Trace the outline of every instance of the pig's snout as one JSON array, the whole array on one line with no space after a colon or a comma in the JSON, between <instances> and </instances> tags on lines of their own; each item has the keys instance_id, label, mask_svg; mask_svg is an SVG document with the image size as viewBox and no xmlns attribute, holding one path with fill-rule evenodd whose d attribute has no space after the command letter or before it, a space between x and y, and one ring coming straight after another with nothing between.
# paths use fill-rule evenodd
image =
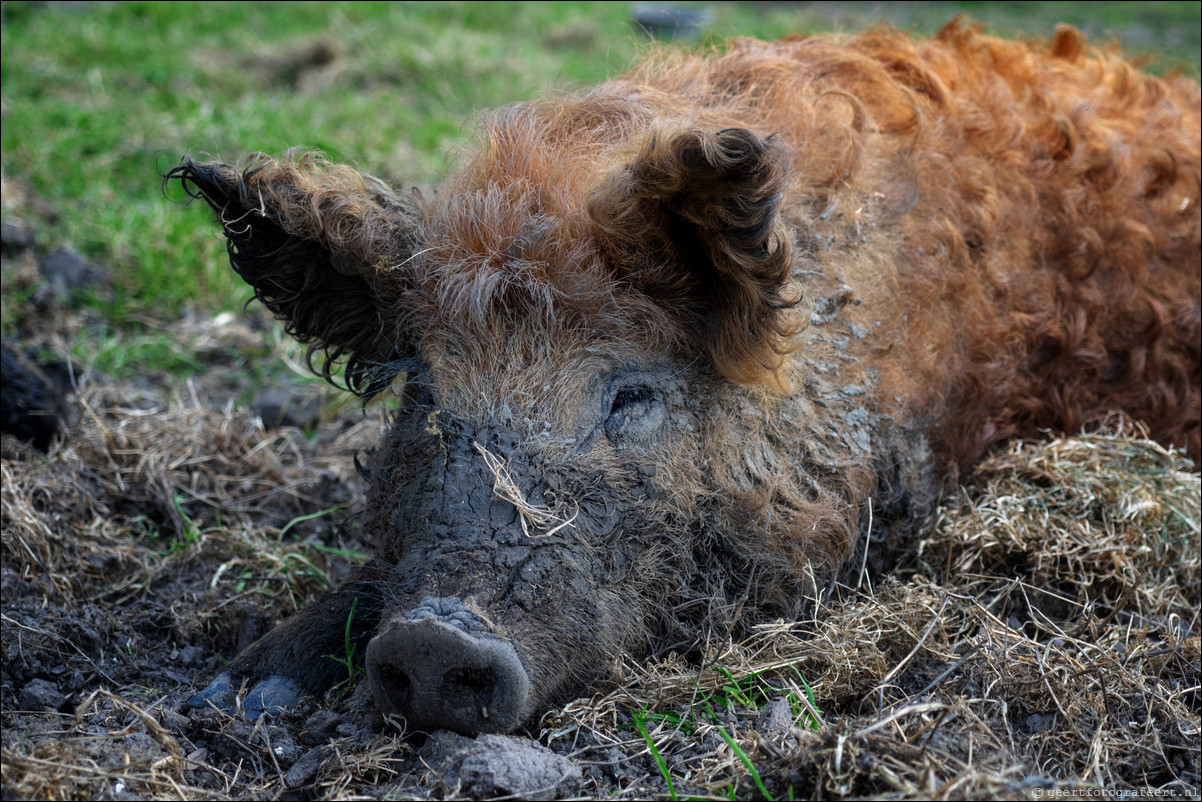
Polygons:
<instances>
[{"instance_id":1,"label":"pig's snout","mask_svg":"<svg viewBox=\"0 0 1202 802\"><path fill-rule=\"evenodd\" d=\"M518 726L526 716L530 687L528 677L513 647L497 636L484 632L471 632L441 616L428 616L393 622L370 642L366 655L367 676L376 701L386 713L401 713L412 727L421 730L448 729L467 735L508 732ZM462 613L452 618L462 620Z\"/></svg>"}]
</instances>

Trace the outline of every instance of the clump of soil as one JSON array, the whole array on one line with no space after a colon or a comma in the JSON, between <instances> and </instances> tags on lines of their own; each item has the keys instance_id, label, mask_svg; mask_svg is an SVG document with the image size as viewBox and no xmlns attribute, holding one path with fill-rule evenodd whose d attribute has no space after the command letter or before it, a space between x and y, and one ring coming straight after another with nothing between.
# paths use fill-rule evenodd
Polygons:
<instances>
[{"instance_id":1,"label":"clump of soil","mask_svg":"<svg viewBox=\"0 0 1202 802\"><path fill-rule=\"evenodd\" d=\"M352 458L381 437L381 413L320 412L312 429L267 428L249 408L204 403L213 393L182 394L93 382L77 390L72 419L46 455L6 437L3 446L2 670L3 779L5 798L412 798L728 796L755 797L1027 798L1037 790L1076 788L1198 790L1200 783L1199 478L1184 461L1122 424L1105 433L1016 446L985 461L932 521L909 564L885 582L830 598L814 620L763 626L741 643L712 643L700 661L674 656L650 665L615 664L613 689L550 712L523 734L475 739L406 733L403 721L384 718L353 671L339 689L288 714L253 721L208 710L179 710L243 646L340 579L366 552L355 519L362 493Z\"/></svg>"}]
</instances>

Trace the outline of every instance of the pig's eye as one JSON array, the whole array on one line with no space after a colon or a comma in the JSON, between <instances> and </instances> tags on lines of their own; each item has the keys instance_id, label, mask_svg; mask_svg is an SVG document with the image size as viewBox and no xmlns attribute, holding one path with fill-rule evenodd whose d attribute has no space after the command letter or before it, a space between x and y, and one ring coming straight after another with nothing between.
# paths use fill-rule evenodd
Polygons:
<instances>
[{"instance_id":1,"label":"pig's eye","mask_svg":"<svg viewBox=\"0 0 1202 802\"><path fill-rule=\"evenodd\" d=\"M653 400L654 394L649 388L638 386L627 386L621 388L616 395L610 412L611 416L620 412L634 412L639 405L645 405Z\"/></svg>"},{"instance_id":2,"label":"pig's eye","mask_svg":"<svg viewBox=\"0 0 1202 802\"><path fill-rule=\"evenodd\" d=\"M660 425L664 418L663 406L655 392L649 388L637 385L628 385L620 388L615 395L608 418L604 427L607 435L612 441L627 440L636 440L653 433Z\"/></svg>"}]
</instances>

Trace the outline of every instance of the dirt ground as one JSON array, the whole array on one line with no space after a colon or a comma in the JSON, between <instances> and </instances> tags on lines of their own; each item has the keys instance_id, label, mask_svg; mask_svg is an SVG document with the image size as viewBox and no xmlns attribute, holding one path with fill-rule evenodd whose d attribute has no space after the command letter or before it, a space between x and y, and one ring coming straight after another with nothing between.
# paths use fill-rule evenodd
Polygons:
<instances>
[{"instance_id":1,"label":"dirt ground","mask_svg":"<svg viewBox=\"0 0 1202 802\"><path fill-rule=\"evenodd\" d=\"M1181 457L1141 438L1136 427L1119 419L1106 432L1015 447L986 461L944 505L909 558L890 576L830 598L817 620L764 626L742 643L710 643L701 662L669 654L646 666L616 658L609 688L548 713L517 736L467 739L445 732L421 735L380 714L353 670L343 686L289 714L253 721L208 710L180 713L181 705L246 644L327 588L365 557L356 519L363 495L352 459L378 439L386 410L362 409L320 384L297 380L247 399L246 360L275 359L271 324L253 313L251 318L181 319L172 331L205 367L191 381L117 381L71 365L61 433L45 455L6 435L3 440L2 670L3 799L710 798L1046 798L1056 792L1160 790L1168 798L1197 797L1202 786L1202 650L1199 635L1199 478ZM24 345L59 354L94 323L53 292L47 255L5 233L5 292L30 289L44 314L21 333Z\"/></svg>"}]
</instances>

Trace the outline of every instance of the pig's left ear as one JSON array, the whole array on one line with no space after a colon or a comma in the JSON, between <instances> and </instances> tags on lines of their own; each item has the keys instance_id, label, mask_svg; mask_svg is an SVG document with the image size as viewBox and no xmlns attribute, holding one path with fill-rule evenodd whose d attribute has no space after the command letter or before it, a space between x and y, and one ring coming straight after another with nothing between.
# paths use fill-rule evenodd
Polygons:
<instances>
[{"instance_id":1,"label":"pig's left ear","mask_svg":"<svg viewBox=\"0 0 1202 802\"><path fill-rule=\"evenodd\" d=\"M317 155L291 152L281 161L256 154L245 167L186 159L165 176L165 181L179 180L188 194L205 200L212 207L228 241L231 265L295 338L309 346L309 364L317 372L334 381L337 360L346 357L345 378L349 388L360 394L373 394L389 364L409 356L410 349L399 324L396 302L407 281L403 268L412 252L417 212L407 200L378 181L345 166L330 164ZM324 357L316 365L313 356Z\"/></svg>"},{"instance_id":2,"label":"pig's left ear","mask_svg":"<svg viewBox=\"0 0 1202 802\"><path fill-rule=\"evenodd\" d=\"M711 131L679 130L648 135L634 156L591 195L589 209L606 256L629 281L654 300L694 321L716 367L726 377L739 382L782 381L778 373L792 330L786 311L797 303L783 297L790 270L789 237L779 217L787 162L785 150L771 139L740 127Z\"/></svg>"}]
</instances>

